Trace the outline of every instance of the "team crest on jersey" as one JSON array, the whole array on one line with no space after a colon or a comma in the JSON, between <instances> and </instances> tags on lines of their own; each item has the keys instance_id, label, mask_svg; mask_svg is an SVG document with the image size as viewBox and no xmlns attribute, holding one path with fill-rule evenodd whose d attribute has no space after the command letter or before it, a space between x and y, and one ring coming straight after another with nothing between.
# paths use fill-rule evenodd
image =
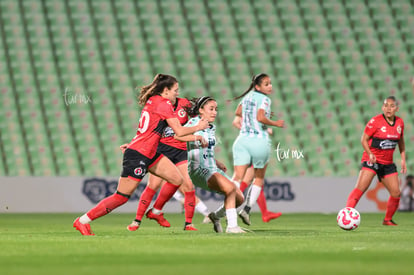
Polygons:
<instances>
[{"instance_id":1,"label":"team crest on jersey","mask_svg":"<svg viewBox=\"0 0 414 275\"><path fill-rule=\"evenodd\" d=\"M400 125L397 127L397 131L400 135L402 130L402 129Z\"/></svg>"},{"instance_id":2,"label":"team crest on jersey","mask_svg":"<svg viewBox=\"0 0 414 275\"><path fill-rule=\"evenodd\" d=\"M182 118L186 116L186 111L184 109L180 109L178 112L178 116Z\"/></svg>"}]
</instances>

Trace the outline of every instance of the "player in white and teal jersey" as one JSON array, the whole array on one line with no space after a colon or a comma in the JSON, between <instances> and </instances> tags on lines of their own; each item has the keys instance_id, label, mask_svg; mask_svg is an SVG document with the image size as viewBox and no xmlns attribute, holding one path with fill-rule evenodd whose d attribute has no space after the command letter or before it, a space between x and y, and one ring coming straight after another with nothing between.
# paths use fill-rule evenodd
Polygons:
<instances>
[{"instance_id":1,"label":"player in white and teal jersey","mask_svg":"<svg viewBox=\"0 0 414 275\"><path fill-rule=\"evenodd\" d=\"M245 224L250 225L250 219L249 214L251 208L259 196L264 184L264 180L270 154L270 142L269 135L267 131L268 126L284 127L284 120L271 120L271 99L267 96L272 93L272 86L270 77L266 74L262 73L254 76L248 89L240 96L235 99L242 99L236 110L236 116L241 117L242 120L240 133L233 145L234 172L233 181L241 182L249 166L253 165L255 172L255 178L248 197L245 207L238 213Z\"/></svg>"},{"instance_id":2,"label":"player in white and teal jersey","mask_svg":"<svg viewBox=\"0 0 414 275\"><path fill-rule=\"evenodd\" d=\"M268 119L270 116L270 111L271 99L264 94L253 89L246 94L243 98L239 105L243 111L241 127L240 133L233 146L233 151L234 165L236 166L243 165L250 162L256 168L264 168L269 159L270 151L270 146L269 135L267 129L267 125L257 120L258 110L264 110L264 114Z\"/></svg>"},{"instance_id":3,"label":"player in white and teal jersey","mask_svg":"<svg viewBox=\"0 0 414 275\"><path fill-rule=\"evenodd\" d=\"M222 232L220 218L226 216L227 218L227 233L246 233L237 225L237 215L236 208L242 204L244 200L243 194L232 180L225 174L226 168L224 164L215 159L214 148L216 144L215 127L214 123L217 113L217 103L213 98L206 96L191 100L193 106L186 111L190 117L194 116L187 122L186 126L190 127L198 123L199 119L205 119L210 123L210 127L201 131L194 133L195 136L199 135L203 137L203 142L195 141L187 142L188 158L188 169L190 177L194 185L215 192L225 195L224 203L224 207L221 207L218 211L210 213L209 216L214 225L214 230L219 233Z\"/></svg>"},{"instance_id":4,"label":"player in white and teal jersey","mask_svg":"<svg viewBox=\"0 0 414 275\"><path fill-rule=\"evenodd\" d=\"M216 144L216 140L215 133L216 129L215 125L211 125L210 128L194 133L194 135L202 136L204 140L208 143L208 147L202 147L201 143L197 141L193 142L187 142L188 160L189 171L192 171L193 174L197 174L203 177L198 182L198 186L204 189L209 189L207 185L207 180L215 173L220 173L225 174L222 170L218 168L215 159L214 148ZM198 116L191 119L188 123L188 125L193 125L198 123L201 118Z\"/></svg>"}]
</instances>

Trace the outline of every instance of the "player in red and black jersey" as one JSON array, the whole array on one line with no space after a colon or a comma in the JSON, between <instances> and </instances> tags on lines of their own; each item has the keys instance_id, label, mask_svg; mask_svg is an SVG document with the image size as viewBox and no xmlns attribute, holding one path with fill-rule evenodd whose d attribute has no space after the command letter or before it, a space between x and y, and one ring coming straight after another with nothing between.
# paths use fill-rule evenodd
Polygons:
<instances>
[{"instance_id":1,"label":"player in red and black jersey","mask_svg":"<svg viewBox=\"0 0 414 275\"><path fill-rule=\"evenodd\" d=\"M194 231L197 230L192 223L192 219L194 214L196 199L194 186L188 174L187 159L187 150L186 141L190 141L199 140L205 142L201 136L190 135L183 137L185 141L176 140L174 130L170 127L165 127L162 138L159 144L157 151L167 157L177 166L184 178L184 183L180 186L180 190L184 195L184 199L185 221L184 230ZM138 229L141 223L143 217L158 189L162 186L160 193L163 193L163 189L168 187L163 179L150 173L147 186L141 195L135 219L127 228L130 231L134 231ZM170 223L162 216L159 216L166 201L159 196L151 209L147 212L146 216L151 219L155 219L161 226L170 227ZM172 102L177 117L182 126L188 121L186 109L190 103L186 98L177 98L175 102Z\"/></svg>"},{"instance_id":2,"label":"player in red and black jersey","mask_svg":"<svg viewBox=\"0 0 414 275\"><path fill-rule=\"evenodd\" d=\"M361 161L362 167L355 187L351 192L348 198L346 206L354 208L364 193L369 187L372 180L376 175L390 193L383 225L398 225L391 219L398 208L400 199L400 192L397 168L393 161L393 154L395 149L398 145L401 156L401 173L406 173L406 163L404 133L404 124L403 119L395 115L399 108L395 96L390 96L384 100L382 108L383 113L372 118L368 123L361 138L361 142L364 149Z\"/></svg>"},{"instance_id":3,"label":"player in red and black jersey","mask_svg":"<svg viewBox=\"0 0 414 275\"><path fill-rule=\"evenodd\" d=\"M117 190L114 194L100 201L96 206L80 217L76 219L73 225L83 235L94 235L91 230L89 223L94 220L109 213L116 208L126 203L141 181L148 171L166 180L166 187L160 195L165 201L169 200L184 181L183 175L177 168L168 158L157 152L158 145L165 128L169 126L172 128L177 136L184 136L209 127L208 120L201 121L198 125L191 127L183 127L177 118L171 102L175 102L178 95L178 81L172 76L169 75L157 74L152 83L141 88L139 99L140 105L145 105L141 113L138 130L136 135L128 145L123 157L123 169L118 183Z\"/></svg>"}]
</instances>

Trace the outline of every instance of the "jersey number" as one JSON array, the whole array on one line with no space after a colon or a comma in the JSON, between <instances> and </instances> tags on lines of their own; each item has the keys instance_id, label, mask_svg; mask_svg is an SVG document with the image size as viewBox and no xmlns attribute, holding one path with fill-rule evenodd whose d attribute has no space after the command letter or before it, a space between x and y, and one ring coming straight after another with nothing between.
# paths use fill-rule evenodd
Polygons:
<instances>
[{"instance_id":1,"label":"jersey number","mask_svg":"<svg viewBox=\"0 0 414 275\"><path fill-rule=\"evenodd\" d=\"M141 116L139 123L138 132L143 133L147 131L150 119L149 117L149 113L146 111L144 111Z\"/></svg>"}]
</instances>

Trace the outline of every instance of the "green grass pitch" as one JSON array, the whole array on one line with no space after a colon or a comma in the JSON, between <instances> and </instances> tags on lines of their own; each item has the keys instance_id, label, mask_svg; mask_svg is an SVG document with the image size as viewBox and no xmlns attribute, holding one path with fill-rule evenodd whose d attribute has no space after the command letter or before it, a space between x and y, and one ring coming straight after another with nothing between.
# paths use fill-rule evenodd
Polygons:
<instances>
[{"instance_id":1,"label":"green grass pitch","mask_svg":"<svg viewBox=\"0 0 414 275\"><path fill-rule=\"evenodd\" d=\"M262 223L259 213L253 213L252 218L251 233L239 235L219 234L213 232L211 224L201 224L202 216L196 215L194 219L198 232L186 232L182 230L184 218L183 214L164 214L172 224L171 228L162 228L154 221L144 219L141 228L135 232L126 231L126 227L135 215L112 213L91 223L96 236L83 236L71 226L78 214L0 214L0 274L8 275L17 274L198 274L391 274L413 274L414 266L414 213L396 213L395 220L400 225L396 227L386 227L381 225L384 213L361 213L362 217L360 228L350 232L341 230L336 224L336 214L285 214L280 218L269 223Z\"/></svg>"}]
</instances>

